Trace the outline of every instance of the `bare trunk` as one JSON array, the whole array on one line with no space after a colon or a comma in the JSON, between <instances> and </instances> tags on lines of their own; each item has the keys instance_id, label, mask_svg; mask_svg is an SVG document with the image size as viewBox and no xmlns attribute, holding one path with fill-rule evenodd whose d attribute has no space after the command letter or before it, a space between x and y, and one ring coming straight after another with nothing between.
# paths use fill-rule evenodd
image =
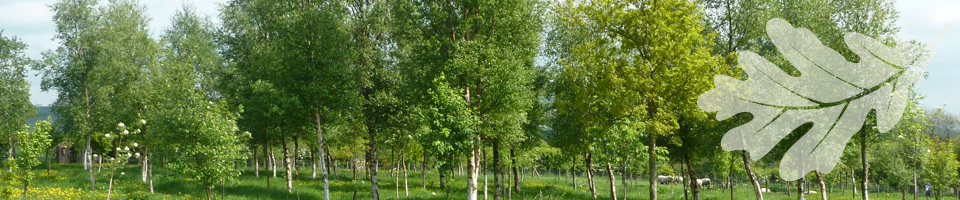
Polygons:
<instances>
[{"instance_id":1,"label":"bare trunk","mask_svg":"<svg viewBox=\"0 0 960 200\"><path fill-rule=\"evenodd\" d=\"M254 146L253 153L253 157L255 169L255 176L258 177L259 177L259 172L260 166L257 148L258 147Z\"/></svg>"},{"instance_id":2,"label":"bare trunk","mask_svg":"<svg viewBox=\"0 0 960 200\"><path fill-rule=\"evenodd\" d=\"M628 194L627 190L628 186L627 184L628 176L627 165L627 161L624 161L623 165L622 166L622 173L621 171L622 180L621 178L622 184L621 182L623 189L623 198L621 199L626 200L627 198L627 194Z\"/></svg>"},{"instance_id":3,"label":"bare trunk","mask_svg":"<svg viewBox=\"0 0 960 200\"><path fill-rule=\"evenodd\" d=\"M697 177L696 172L692 166L691 160L689 154L686 154L685 157L688 173L689 177L689 181L693 200L700 200L700 192L699 188L700 186L700 182L698 179L698 175Z\"/></svg>"},{"instance_id":4,"label":"bare trunk","mask_svg":"<svg viewBox=\"0 0 960 200\"><path fill-rule=\"evenodd\" d=\"M815 171L815 173L819 187L822 200L827 200L827 193L826 186L822 178L822 174L818 171Z\"/></svg>"},{"instance_id":5,"label":"bare trunk","mask_svg":"<svg viewBox=\"0 0 960 200\"><path fill-rule=\"evenodd\" d=\"M480 159L482 147L480 136L478 134L473 140L471 147L471 153L469 158L468 169L468 173L467 198L469 200L477 200L478 196L478 189L479 191L478 183L480 163Z\"/></svg>"},{"instance_id":6,"label":"bare trunk","mask_svg":"<svg viewBox=\"0 0 960 200\"><path fill-rule=\"evenodd\" d=\"M112 195L112 191L113 179L114 176L112 171L110 174L110 178L108 184L108 189L107 200L110 200Z\"/></svg>"},{"instance_id":7,"label":"bare trunk","mask_svg":"<svg viewBox=\"0 0 960 200\"><path fill-rule=\"evenodd\" d=\"M149 191L152 195L154 193L153 178L153 171L154 163L151 161L149 161L148 164L148 183Z\"/></svg>"},{"instance_id":8,"label":"bare trunk","mask_svg":"<svg viewBox=\"0 0 960 200\"><path fill-rule=\"evenodd\" d=\"M807 192L805 185L805 178L803 178L801 177L797 182L797 188L798 190L797 195L798 195L797 199L800 200L805 200L805 195Z\"/></svg>"},{"instance_id":9,"label":"bare trunk","mask_svg":"<svg viewBox=\"0 0 960 200\"><path fill-rule=\"evenodd\" d=\"M328 179L329 179L328 169L324 157L325 157L324 152L324 140L323 136L321 120L320 116L319 109L315 107L315 117L317 136L319 157L322 159L314 159L320 161L319 166L320 164L321 170L320 169L323 182L324 200L330 200L329 187L329 183ZM313 177L316 178L316 160L314 163Z\"/></svg>"},{"instance_id":10,"label":"bare trunk","mask_svg":"<svg viewBox=\"0 0 960 200\"><path fill-rule=\"evenodd\" d=\"M579 186L576 180L577 174L575 170L576 161L576 157L574 157L573 160L573 164L572 164L570 172L569 171L574 186L574 190L578 190L578 186ZM558 172L559 174L559 170L558 168Z\"/></svg>"},{"instance_id":11,"label":"bare trunk","mask_svg":"<svg viewBox=\"0 0 960 200\"><path fill-rule=\"evenodd\" d=\"M608 178L610 186L610 194L612 198L612 200L617 200L616 188L615 181L616 181L613 169L610 163L608 162L606 163L606 167L608 174Z\"/></svg>"},{"instance_id":12,"label":"bare trunk","mask_svg":"<svg viewBox=\"0 0 960 200\"><path fill-rule=\"evenodd\" d=\"M862 187L862 195L861 199L865 200L869 200L868 189L869 180L868 175L869 167L866 154L867 133L870 131L865 130L861 135L861 143L860 148L861 158L861 162L863 170L862 176L863 176L861 185Z\"/></svg>"},{"instance_id":13,"label":"bare trunk","mask_svg":"<svg viewBox=\"0 0 960 200\"><path fill-rule=\"evenodd\" d=\"M482 147L481 150L483 158L482 161L483 168L482 166L482 171L484 179L484 183L483 187L484 193L484 200L487 200L488 198L488 186L487 165L487 156L486 152Z\"/></svg>"},{"instance_id":14,"label":"bare trunk","mask_svg":"<svg viewBox=\"0 0 960 200\"><path fill-rule=\"evenodd\" d=\"M500 158L499 149L499 142L495 141L494 140L492 149L493 153L493 162L494 184L494 195L493 199L496 200L500 200L501 198L501 178L502 180L500 169L501 171L500 165L500 161L499 156Z\"/></svg>"},{"instance_id":15,"label":"bare trunk","mask_svg":"<svg viewBox=\"0 0 960 200\"><path fill-rule=\"evenodd\" d=\"M89 176L89 180L91 184L91 190L96 190L96 180L94 170L92 166L92 152L91 141L91 137L89 134L86 139L86 147L85 149L84 156L88 162L86 163L88 170Z\"/></svg>"},{"instance_id":16,"label":"bare trunk","mask_svg":"<svg viewBox=\"0 0 960 200\"><path fill-rule=\"evenodd\" d=\"M286 174L286 182L287 182L286 186L288 190L288 193L292 193L293 185L293 169L291 157L289 151L288 145L286 141L284 141L282 145L285 164Z\"/></svg>"},{"instance_id":17,"label":"bare trunk","mask_svg":"<svg viewBox=\"0 0 960 200\"><path fill-rule=\"evenodd\" d=\"M426 165L427 155L425 151L423 154L423 157L421 161L421 171L422 185L422 189L426 189L427 184L426 177L426 172L427 170Z\"/></svg>"},{"instance_id":18,"label":"bare trunk","mask_svg":"<svg viewBox=\"0 0 960 200\"><path fill-rule=\"evenodd\" d=\"M763 200L763 198L760 185L758 180L752 169L751 165L750 164L749 152L745 150L743 151L742 152L742 157L744 165L745 168L744 168L748 175L755 192L755 194L758 200Z\"/></svg>"},{"instance_id":19,"label":"bare trunk","mask_svg":"<svg viewBox=\"0 0 960 200\"><path fill-rule=\"evenodd\" d=\"M513 176L513 181L514 191L519 193L521 190L519 175L518 170L518 165L515 153L515 151L512 147L510 150L511 163Z\"/></svg>"},{"instance_id":20,"label":"bare trunk","mask_svg":"<svg viewBox=\"0 0 960 200\"><path fill-rule=\"evenodd\" d=\"M407 166L405 154L401 154L402 172L403 179L404 185L405 196L409 197L409 188L407 170Z\"/></svg>"},{"instance_id":21,"label":"bare trunk","mask_svg":"<svg viewBox=\"0 0 960 200\"><path fill-rule=\"evenodd\" d=\"M273 173L272 177L277 177L277 167L275 151L271 148L270 151L270 165Z\"/></svg>"},{"instance_id":22,"label":"bare trunk","mask_svg":"<svg viewBox=\"0 0 960 200\"><path fill-rule=\"evenodd\" d=\"M588 183L591 194L594 199L597 199L597 195L594 182L594 177L591 169L592 161L591 155L589 152L585 153L585 166L588 177Z\"/></svg>"},{"instance_id":23,"label":"bare trunk","mask_svg":"<svg viewBox=\"0 0 960 200\"><path fill-rule=\"evenodd\" d=\"M856 197L858 193L858 188L856 185L857 181L856 180L856 174L854 169L851 169L851 185L853 189L853 197Z\"/></svg>"},{"instance_id":24,"label":"bare trunk","mask_svg":"<svg viewBox=\"0 0 960 200\"><path fill-rule=\"evenodd\" d=\"M649 172L648 170L649 175L648 179L649 183L649 199L654 200L658 199L657 193L658 187L657 175L658 176L657 162L656 141L656 133L649 133L649 139L648 154L649 163L648 161Z\"/></svg>"}]
</instances>

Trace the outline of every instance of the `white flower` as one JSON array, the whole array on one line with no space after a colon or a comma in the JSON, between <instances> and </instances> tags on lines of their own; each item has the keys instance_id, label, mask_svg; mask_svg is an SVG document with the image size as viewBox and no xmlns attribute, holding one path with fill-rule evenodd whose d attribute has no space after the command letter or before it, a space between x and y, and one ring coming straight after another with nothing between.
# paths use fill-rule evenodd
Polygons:
<instances>
[{"instance_id":1,"label":"white flower","mask_svg":"<svg viewBox=\"0 0 960 200\"><path fill-rule=\"evenodd\" d=\"M125 172L121 172L120 174L121 176L125 175Z\"/></svg>"},{"instance_id":2,"label":"white flower","mask_svg":"<svg viewBox=\"0 0 960 200\"><path fill-rule=\"evenodd\" d=\"M134 148L135 147L138 147L138 143L133 143Z\"/></svg>"},{"instance_id":3,"label":"white flower","mask_svg":"<svg viewBox=\"0 0 960 200\"><path fill-rule=\"evenodd\" d=\"M142 155L140 153L136 153L134 154L136 157L140 157Z\"/></svg>"},{"instance_id":4,"label":"white flower","mask_svg":"<svg viewBox=\"0 0 960 200\"><path fill-rule=\"evenodd\" d=\"M106 134L105 135L106 138L110 138L112 136L108 133Z\"/></svg>"},{"instance_id":5,"label":"white flower","mask_svg":"<svg viewBox=\"0 0 960 200\"><path fill-rule=\"evenodd\" d=\"M115 160L112 156L109 160L113 161L114 160Z\"/></svg>"},{"instance_id":6,"label":"white flower","mask_svg":"<svg viewBox=\"0 0 960 200\"><path fill-rule=\"evenodd\" d=\"M147 123L148 122L144 119L141 119L141 124L146 125Z\"/></svg>"},{"instance_id":7,"label":"white flower","mask_svg":"<svg viewBox=\"0 0 960 200\"><path fill-rule=\"evenodd\" d=\"M120 151L121 150L118 146L116 149L116 151Z\"/></svg>"},{"instance_id":8,"label":"white flower","mask_svg":"<svg viewBox=\"0 0 960 200\"><path fill-rule=\"evenodd\" d=\"M130 133L129 132L128 130L123 130L122 135L126 135Z\"/></svg>"},{"instance_id":9,"label":"white flower","mask_svg":"<svg viewBox=\"0 0 960 200\"><path fill-rule=\"evenodd\" d=\"M124 149L125 151L129 151L130 150L129 147L124 147Z\"/></svg>"},{"instance_id":10,"label":"white flower","mask_svg":"<svg viewBox=\"0 0 960 200\"><path fill-rule=\"evenodd\" d=\"M100 155L96 154L93 154L93 157L98 157Z\"/></svg>"},{"instance_id":11,"label":"white flower","mask_svg":"<svg viewBox=\"0 0 960 200\"><path fill-rule=\"evenodd\" d=\"M125 127L125 124L121 122L122 123L118 123L118 127L123 128Z\"/></svg>"},{"instance_id":12,"label":"white flower","mask_svg":"<svg viewBox=\"0 0 960 200\"><path fill-rule=\"evenodd\" d=\"M902 139L904 137L901 135L899 135L898 138Z\"/></svg>"},{"instance_id":13,"label":"white flower","mask_svg":"<svg viewBox=\"0 0 960 200\"><path fill-rule=\"evenodd\" d=\"M140 129L136 129L136 131L135 129L133 133L136 134L141 132L141 130Z\"/></svg>"},{"instance_id":14,"label":"white flower","mask_svg":"<svg viewBox=\"0 0 960 200\"><path fill-rule=\"evenodd\" d=\"M928 153L932 151L928 149L927 150Z\"/></svg>"}]
</instances>

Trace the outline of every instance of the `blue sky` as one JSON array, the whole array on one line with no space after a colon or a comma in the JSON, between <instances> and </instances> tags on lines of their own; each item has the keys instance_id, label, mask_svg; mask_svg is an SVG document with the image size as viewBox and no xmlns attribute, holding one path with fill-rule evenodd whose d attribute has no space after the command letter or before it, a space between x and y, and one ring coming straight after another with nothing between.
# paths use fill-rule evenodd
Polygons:
<instances>
[{"instance_id":1,"label":"blue sky","mask_svg":"<svg viewBox=\"0 0 960 200\"><path fill-rule=\"evenodd\" d=\"M926 96L923 105L929 108L941 107L946 103L946 109L954 113L960 113L960 66L960 16L960 1L952 0L904 0L896 3L896 8L900 13L898 24L901 28L898 38L905 40L915 40L928 43L933 41L946 26L950 27L944 36L936 46L935 53L927 69L929 75L927 79L921 81L919 91ZM5 36L16 36L29 45L26 54L31 58L40 59L41 52L57 48L57 42L52 40L55 33L55 26L52 22L53 14L47 6L56 0L0 0L0 28ZM148 14L152 17L149 28L153 36L157 36L169 27L169 21L173 14L184 4L192 4L198 11L216 21L218 12L218 4L226 0L141 0L148 7ZM56 97L55 92L41 92L39 84L39 77L35 77L36 72L31 72L28 79L31 83L31 103L45 105L52 103Z\"/></svg>"}]
</instances>

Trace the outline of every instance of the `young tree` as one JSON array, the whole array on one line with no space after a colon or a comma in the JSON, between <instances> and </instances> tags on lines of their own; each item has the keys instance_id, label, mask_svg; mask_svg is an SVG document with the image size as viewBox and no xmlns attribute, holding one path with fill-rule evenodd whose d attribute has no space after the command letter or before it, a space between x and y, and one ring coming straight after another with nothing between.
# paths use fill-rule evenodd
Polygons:
<instances>
[{"instance_id":1,"label":"young tree","mask_svg":"<svg viewBox=\"0 0 960 200\"><path fill-rule=\"evenodd\" d=\"M49 134L52 129L49 118L46 120L37 121L33 130L28 132L26 127L22 130L17 132L17 137L18 141L17 145L19 148L19 156L16 160L20 180L24 184L22 197L26 198L29 183L36 177L32 170L37 166L41 164L40 158L51 145L52 140Z\"/></svg>"}]
</instances>

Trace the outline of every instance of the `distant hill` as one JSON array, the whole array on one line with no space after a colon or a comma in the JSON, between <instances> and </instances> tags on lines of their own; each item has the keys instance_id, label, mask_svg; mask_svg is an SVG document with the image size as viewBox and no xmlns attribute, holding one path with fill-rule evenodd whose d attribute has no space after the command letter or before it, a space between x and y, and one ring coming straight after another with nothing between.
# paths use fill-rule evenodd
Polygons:
<instances>
[{"instance_id":1,"label":"distant hill","mask_svg":"<svg viewBox=\"0 0 960 200\"><path fill-rule=\"evenodd\" d=\"M48 116L55 120L57 118L55 114L53 113L52 108L53 107L47 106L37 106L37 116L33 118L28 119L27 122L32 128L38 120L46 120Z\"/></svg>"}]
</instances>

